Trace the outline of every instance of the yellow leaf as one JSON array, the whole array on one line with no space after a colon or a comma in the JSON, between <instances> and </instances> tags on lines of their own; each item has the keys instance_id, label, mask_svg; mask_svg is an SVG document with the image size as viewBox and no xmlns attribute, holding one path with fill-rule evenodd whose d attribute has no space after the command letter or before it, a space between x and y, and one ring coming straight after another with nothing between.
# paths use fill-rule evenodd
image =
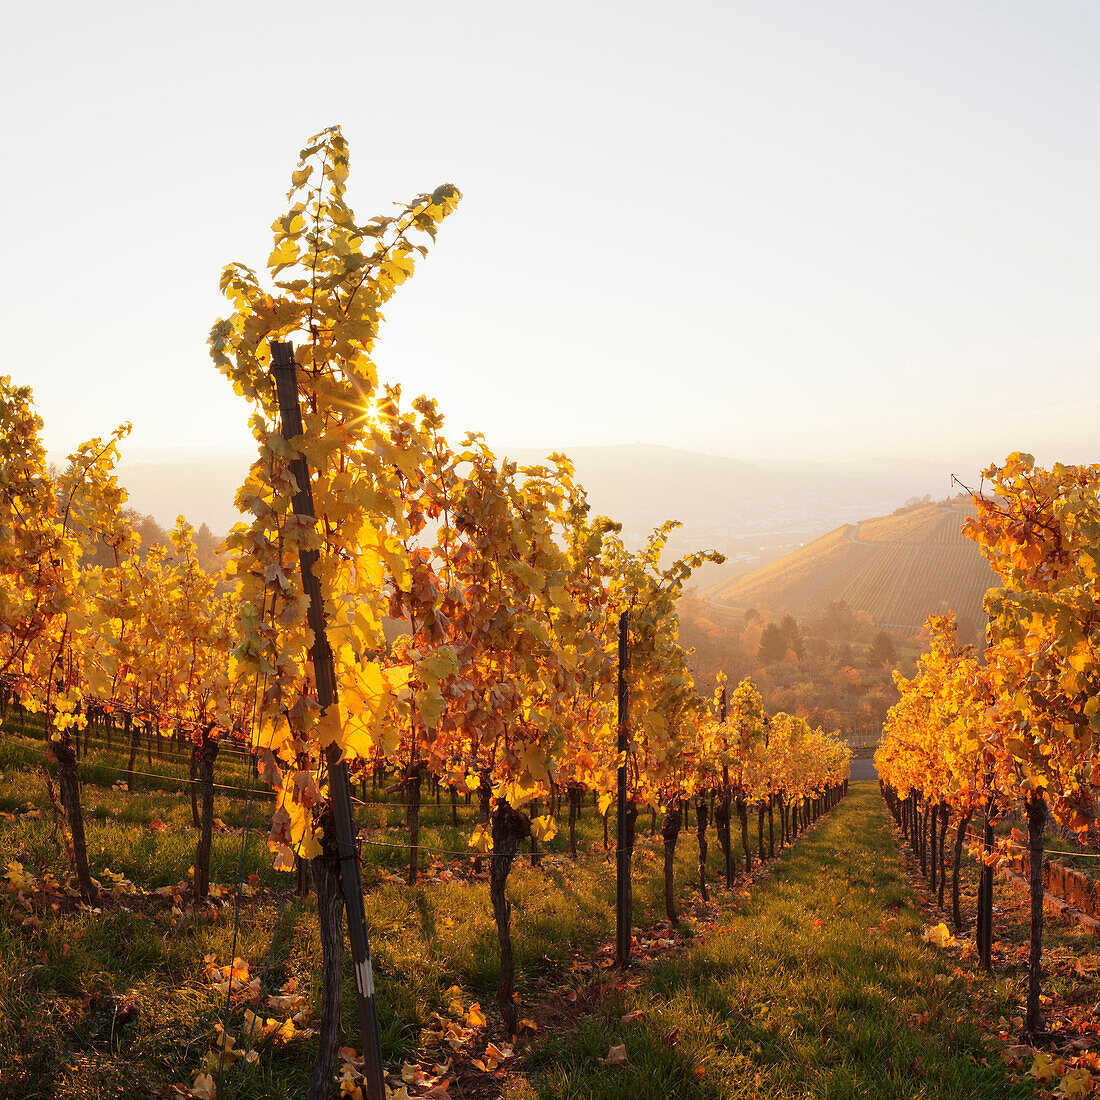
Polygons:
<instances>
[{"instance_id":1,"label":"yellow leaf","mask_svg":"<svg viewBox=\"0 0 1100 1100\"><path fill-rule=\"evenodd\" d=\"M291 1041L295 1035L295 1026L292 1019L288 1019L274 1031L274 1038L278 1041L284 1043Z\"/></svg>"},{"instance_id":2,"label":"yellow leaf","mask_svg":"<svg viewBox=\"0 0 1100 1100\"><path fill-rule=\"evenodd\" d=\"M1092 661L1092 657L1091 648L1087 642L1082 642L1068 658L1068 662L1073 669L1078 672L1084 672L1086 668Z\"/></svg>"},{"instance_id":3,"label":"yellow leaf","mask_svg":"<svg viewBox=\"0 0 1100 1100\"><path fill-rule=\"evenodd\" d=\"M467 1024L472 1027L481 1027L486 1026L486 1018L480 1007L479 1001L470 1006L467 1015Z\"/></svg>"},{"instance_id":4,"label":"yellow leaf","mask_svg":"<svg viewBox=\"0 0 1100 1100\"><path fill-rule=\"evenodd\" d=\"M317 741L323 748L332 745L338 745L342 743L342 730L338 706L333 705L328 707L317 723L314 730Z\"/></svg>"},{"instance_id":5,"label":"yellow leaf","mask_svg":"<svg viewBox=\"0 0 1100 1100\"><path fill-rule=\"evenodd\" d=\"M1062 1100L1074 1100L1088 1095L1091 1090L1092 1076L1086 1068L1077 1068L1066 1073L1061 1079L1054 1095Z\"/></svg>"},{"instance_id":6,"label":"yellow leaf","mask_svg":"<svg viewBox=\"0 0 1100 1100\"><path fill-rule=\"evenodd\" d=\"M396 665L385 668L382 673L386 689L392 693L397 691L406 686L414 671L413 665Z\"/></svg>"},{"instance_id":7,"label":"yellow leaf","mask_svg":"<svg viewBox=\"0 0 1100 1100\"><path fill-rule=\"evenodd\" d=\"M267 265L269 269L293 263L298 259L298 250L296 242L290 238L286 238L273 250L268 259Z\"/></svg>"},{"instance_id":8,"label":"yellow leaf","mask_svg":"<svg viewBox=\"0 0 1100 1100\"><path fill-rule=\"evenodd\" d=\"M298 853L303 860L310 860L320 855L322 851L322 849L315 835L310 829L304 833Z\"/></svg>"},{"instance_id":9,"label":"yellow leaf","mask_svg":"<svg viewBox=\"0 0 1100 1100\"><path fill-rule=\"evenodd\" d=\"M952 946L956 943L956 939L949 931L947 927L943 922L933 927L927 928L921 936L924 941L941 948L946 948Z\"/></svg>"},{"instance_id":10,"label":"yellow leaf","mask_svg":"<svg viewBox=\"0 0 1100 1100\"><path fill-rule=\"evenodd\" d=\"M572 602L568 591L563 587L559 585L553 585L548 590L548 594L555 607L562 608L567 607Z\"/></svg>"},{"instance_id":11,"label":"yellow leaf","mask_svg":"<svg viewBox=\"0 0 1100 1100\"><path fill-rule=\"evenodd\" d=\"M489 825L482 823L478 823L475 828L469 842L469 847L482 854L489 852L493 846L491 829Z\"/></svg>"},{"instance_id":12,"label":"yellow leaf","mask_svg":"<svg viewBox=\"0 0 1100 1100\"><path fill-rule=\"evenodd\" d=\"M458 661L454 650L448 646L433 652L421 662L421 670L434 679L444 679L455 675L458 670Z\"/></svg>"},{"instance_id":13,"label":"yellow leaf","mask_svg":"<svg viewBox=\"0 0 1100 1100\"><path fill-rule=\"evenodd\" d=\"M7 878L10 885L16 890L33 889L36 884L35 876L24 872L23 865L17 861L12 861L7 864Z\"/></svg>"},{"instance_id":14,"label":"yellow leaf","mask_svg":"<svg viewBox=\"0 0 1100 1100\"><path fill-rule=\"evenodd\" d=\"M289 846L285 844L279 844L274 847L275 853L275 858L273 864L273 869L277 871L291 871L295 869L296 865L293 852Z\"/></svg>"},{"instance_id":15,"label":"yellow leaf","mask_svg":"<svg viewBox=\"0 0 1100 1100\"><path fill-rule=\"evenodd\" d=\"M1051 1080L1056 1074L1055 1061L1048 1055L1038 1050L1035 1054L1033 1063L1027 1074L1039 1081Z\"/></svg>"},{"instance_id":16,"label":"yellow leaf","mask_svg":"<svg viewBox=\"0 0 1100 1100\"><path fill-rule=\"evenodd\" d=\"M446 701L438 687L433 685L419 695L419 710L421 718L428 729L434 729L446 708Z\"/></svg>"}]
</instances>

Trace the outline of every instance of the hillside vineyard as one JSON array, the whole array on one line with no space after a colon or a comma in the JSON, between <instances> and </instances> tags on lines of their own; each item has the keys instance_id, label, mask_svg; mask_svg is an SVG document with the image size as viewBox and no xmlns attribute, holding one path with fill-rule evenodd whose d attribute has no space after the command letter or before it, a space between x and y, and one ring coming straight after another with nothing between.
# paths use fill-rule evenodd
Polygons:
<instances>
[{"instance_id":1,"label":"hillside vineyard","mask_svg":"<svg viewBox=\"0 0 1100 1100\"><path fill-rule=\"evenodd\" d=\"M750 608L760 605L786 609L800 620L819 617L831 602L842 600L854 609L866 612L880 626L917 631L931 615L951 611L972 630L984 623L983 599L996 577L976 546L962 535L962 523L976 514L971 504L927 504L892 515L840 527L777 561L721 585L710 594L714 602L723 607Z\"/></svg>"}]
</instances>

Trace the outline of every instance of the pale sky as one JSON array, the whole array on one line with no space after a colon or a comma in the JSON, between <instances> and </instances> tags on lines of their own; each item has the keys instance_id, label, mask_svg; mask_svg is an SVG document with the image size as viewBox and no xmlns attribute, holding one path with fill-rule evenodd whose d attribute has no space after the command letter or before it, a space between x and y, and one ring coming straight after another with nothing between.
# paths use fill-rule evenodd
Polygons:
<instances>
[{"instance_id":1,"label":"pale sky","mask_svg":"<svg viewBox=\"0 0 1100 1100\"><path fill-rule=\"evenodd\" d=\"M208 361L205 334L227 307L216 290L220 268L233 259L262 269L298 151L312 133L339 121L352 146L350 200L362 220L448 180L466 197L440 231L437 247L391 304L376 358L383 376L438 398L455 434L476 427L500 443L548 448L642 440L741 458L863 459L878 455L977 465L1023 448L1045 460L1100 461L1100 163L1095 115L1100 98L1100 8L1094 2L868 2L488 3L100 3L38 1L7 7L0 42L5 260L0 269L5 358L1 371L33 385L54 451L132 419L132 447L247 445L247 409Z\"/></svg>"}]
</instances>

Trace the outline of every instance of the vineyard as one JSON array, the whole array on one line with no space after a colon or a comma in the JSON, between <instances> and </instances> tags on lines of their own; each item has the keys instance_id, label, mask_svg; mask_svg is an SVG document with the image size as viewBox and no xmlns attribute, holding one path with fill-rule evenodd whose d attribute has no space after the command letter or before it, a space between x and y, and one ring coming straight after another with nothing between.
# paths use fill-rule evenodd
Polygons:
<instances>
[{"instance_id":1,"label":"vineyard","mask_svg":"<svg viewBox=\"0 0 1100 1100\"><path fill-rule=\"evenodd\" d=\"M975 625L985 620L981 604L986 591L994 582L993 572L974 546L960 536L960 528L969 511L958 506L928 504L895 516L887 516L841 527L770 564L718 587L710 596L718 606L748 608L760 605L785 609L800 619L817 618L831 602L842 600L855 609L868 613L876 623L916 631L930 615L949 611Z\"/></svg>"},{"instance_id":2,"label":"vineyard","mask_svg":"<svg viewBox=\"0 0 1100 1100\"><path fill-rule=\"evenodd\" d=\"M0 485L2 746L11 767L13 855L5 874L19 928L67 939L111 922L128 944L143 940L164 965L221 998L221 1017L191 1022L177 1095L250 1095L282 1067L278 1048L300 1039L313 1060L305 1095L382 1096L449 1088L450 1060L387 1075L431 1033L458 1052L489 1018L509 1045L525 1028L518 988L534 942L549 962L614 925L610 964L626 971L643 945L672 940L681 921L677 842L684 828L696 831L695 884L704 905L712 888L707 835L713 819L725 890L795 840L846 791L849 752L837 738L788 713L766 714L752 681L697 690L677 638L676 602L692 570L721 556L703 551L669 563L662 556L673 522L660 526L639 552L627 549L613 520L592 515L565 455L528 467L497 458L474 434L453 449L433 401L378 384L370 356L386 302L409 277L461 197L446 183L388 215L358 223L345 200L349 150L337 128L303 149L267 264L269 285L240 263L226 268L220 283L233 311L210 330L211 356L249 406L258 455L236 501L251 520L230 531L223 573L200 565L191 526L180 516L169 547L139 545L114 468L129 426L80 446L60 475L48 470L31 392L6 377L0 383L4 478ZM386 938L383 960L371 957L371 926L410 904L374 891L369 919L363 888L384 884L420 891L426 881L444 896L464 882L465 958L442 955L431 989L400 983L402 948ZM521 920L565 924L551 945L526 929L518 952L512 901L540 888L509 882L520 849L570 900L543 889ZM320 955L319 982L299 992L282 921L308 895L314 918L306 957ZM651 866L636 834L646 812L659 854L662 934L636 932ZM43 1055L31 1036L9 1034L8 1094L34 1095ZM134 1000L90 996L87 1013L109 1012L108 1054L140 1016ZM436 954L438 923L456 924L425 897L415 894L420 951ZM444 1011L493 967L496 1009L472 1003L448 1023ZM506 1048L491 1043L474 1063L500 1065ZM496 944L469 948L491 919ZM355 1046L342 1022L351 1007L358 1024ZM593 859L592 816L599 818L603 841Z\"/></svg>"},{"instance_id":3,"label":"vineyard","mask_svg":"<svg viewBox=\"0 0 1100 1100\"><path fill-rule=\"evenodd\" d=\"M77 447L62 470L49 466L31 390L0 378L0 834L7 854L0 912L0 1095L7 1097L343 1097L376 1100L617 1096L1091 1096L1099 1079L1093 927L1065 902L1044 930L1045 886L1072 881L1043 862L1052 853L1088 866L1098 846L1100 468L1037 465L1020 453L985 472L991 491L964 507L928 505L837 531L725 592L789 598L803 615L831 600L919 621L940 602L991 621L985 651L959 644L956 617L933 613L916 675L902 676L875 760L881 783L850 783L850 747L795 707L769 712L754 681L696 683L677 614L692 572L722 556L703 550L672 559L669 520L633 549L612 517L595 516L565 454L528 466L496 456L476 433L452 443L436 402L379 382L372 355L387 303L413 273L462 199L449 183L362 223L347 204L348 143L331 127L302 149L263 275L238 262L221 273L230 312L210 329L210 356L240 399L257 447L218 566L200 558L191 524L179 516L168 545L141 545L116 469L128 426Z\"/></svg>"},{"instance_id":4,"label":"vineyard","mask_svg":"<svg viewBox=\"0 0 1100 1100\"><path fill-rule=\"evenodd\" d=\"M975 495L977 514L964 525L1002 581L985 596L990 618L988 646L981 656L958 642L953 616L930 619L931 646L912 680L897 676L901 698L891 711L876 759L887 804L943 907L950 859L952 920L958 935L971 928L959 905L960 862L965 849L981 864L973 932L976 957L986 972L994 969L994 870L1024 859L1030 903L1023 1040L1035 1044L1054 1040L1066 1054L1060 1095L1086 1095L1092 1090L1095 1054L1075 1058L1075 1052L1092 1050L1095 1025L1090 1022L1078 1036L1079 1017L1047 1013L1052 998L1042 992L1051 952L1044 953L1044 911L1048 900L1044 886L1044 856L1060 852L1047 847L1050 827L1073 840L1086 861L1096 856L1096 791L1100 784L1100 762L1095 743L1100 714L1096 688L1095 625L1100 472L1096 467L1037 467L1031 455L1011 454L1004 465L985 470L990 495ZM1076 962L1078 974L1088 974L1088 965Z\"/></svg>"}]
</instances>

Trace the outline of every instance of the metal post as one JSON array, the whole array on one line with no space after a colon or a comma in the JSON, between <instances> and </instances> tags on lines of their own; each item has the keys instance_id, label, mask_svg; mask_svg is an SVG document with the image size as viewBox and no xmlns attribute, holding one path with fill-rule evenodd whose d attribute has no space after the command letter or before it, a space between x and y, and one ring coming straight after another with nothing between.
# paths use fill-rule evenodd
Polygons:
<instances>
[{"instance_id":1,"label":"metal post","mask_svg":"<svg viewBox=\"0 0 1100 1100\"><path fill-rule=\"evenodd\" d=\"M385 1087L380 1044L380 1036L360 874L356 835L353 823L347 765L338 746L332 744L325 749L349 939L355 971L367 1100L385 1100ZM321 711L337 704L333 655L327 637L325 614L319 583L313 568L319 557L317 550L302 550L299 555L303 589L309 599L308 622L315 638L311 653ZM272 372L276 386L283 438L289 440L303 433L292 344L272 340ZM315 518L309 471L304 456L298 454L290 465L298 489L291 504L295 515Z\"/></svg>"},{"instance_id":2,"label":"metal post","mask_svg":"<svg viewBox=\"0 0 1100 1100\"><path fill-rule=\"evenodd\" d=\"M628 697L627 678L629 657L628 644L629 627L628 614L624 611L619 617L618 638L618 728L617 748L621 759L617 777L617 879L616 904L616 961L621 968L630 964L632 929L630 872L627 829L627 814L628 778L625 754L628 748Z\"/></svg>"}]
</instances>

